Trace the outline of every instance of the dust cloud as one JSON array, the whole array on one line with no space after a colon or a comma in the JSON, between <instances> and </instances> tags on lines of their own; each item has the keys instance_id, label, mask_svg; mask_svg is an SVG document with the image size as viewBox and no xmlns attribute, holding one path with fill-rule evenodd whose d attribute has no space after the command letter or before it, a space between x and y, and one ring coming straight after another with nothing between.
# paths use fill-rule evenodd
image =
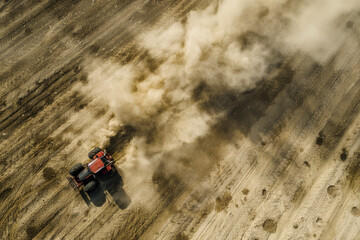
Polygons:
<instances>
[{"instance_id":1,"label":"dust cloud","mask_svg":"<svg viewBox=\"0 0 360 240\"><path fill-rule=\"evenodd\" d=\"M105 105L113 115L105 127L100 145L108 145L110 137L115 135L125 125L133 126L136 132L126 152L125 161L121 167L128 171L132 170L147 180L154 181L154 172L161 172L165 179L156 178L156 183L170 181L165 177L178 178L182 185L189 186L201 179L221 157L227 154L222 152L220 136L214 130L214 126L227 119L228 105L217 102L217 96L223 96L235 92L235 98L240 97L242 93L255 89L279 66L292 55L299 53L307 55L321 64L326 61L341 47L343 27L334 27L339 18L359 7L360 3L354 0L343 2L335 0L321 1L306 1L224 0L198 11L191 11L185 20L156 28L140 35L137 40L137 48L148 55L152 62L152 67L137 58L125 64L90 57L82 64L88 73L88 83L82 87L84 93L93 95L97 105Z\"/></svg>"}]
</instances>

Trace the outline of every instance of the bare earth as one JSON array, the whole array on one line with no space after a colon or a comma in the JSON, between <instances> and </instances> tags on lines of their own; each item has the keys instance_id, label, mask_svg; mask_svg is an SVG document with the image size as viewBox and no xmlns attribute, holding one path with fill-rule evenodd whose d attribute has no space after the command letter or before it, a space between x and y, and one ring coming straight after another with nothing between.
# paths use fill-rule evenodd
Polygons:
<instances>
[{"instance_id":1,"label":"bare earth","mask_svg":"<svg viewBox=\"0 0 360 240\"><path fill-rule=\"evenodd\" d=\"M344 43L326 63L321 64L302 53L287 56L273 69L267 82L233 100L225 99L232 110L225 124L215 125L213 134L201 140L203 148L198 150L210 158L205 168L188 164L200 177L185 185L180 176L164 172L160 163L149 176L127 167L126 150L137 130L130 126L125 126L110 138L107 149L115 159L120 175L110 179L100 179L101 187L87 197L76 193L66 180L68 169L77 162L86 162L87 153L96 142L96 129L113 117L108 107L91 104L92 95L79 90L79 84L88 84L88 73L83 69L88 58L114 61L120 64L145 62L150 69L157 67L146 50L139 48L135 39L144 31L164 25L169 21L182 21L192 9L202 9L208 5L208 0L119 1L63 0L25 1L0 1L0 230L0 239L260 239L360 239L360 27L360 14L346 16L338 26L348 30ZM97 90L102 94L100 85Z\"/></svg>"}]
</instances>

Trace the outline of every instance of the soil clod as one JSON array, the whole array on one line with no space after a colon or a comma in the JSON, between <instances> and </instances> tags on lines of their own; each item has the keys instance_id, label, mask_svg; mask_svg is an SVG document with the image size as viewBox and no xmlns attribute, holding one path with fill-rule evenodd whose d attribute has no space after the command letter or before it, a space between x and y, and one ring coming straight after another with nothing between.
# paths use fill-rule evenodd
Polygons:
<instances>
[{"instance_id":1,"label":"soil clod","mask_svg":"<svg viewBox=\"0 0 360 240\"><path fill-rule=\"evenodd\" d=\"M266 196L267 192L266 188L265 190L264 188L262 191L262 196Z\"/></svg>"},{"instance_id":2,"label":"soil clod","mask_svg":"<svg viewBox=\"0 0 360 240\"><path fill-rule=\"evenodd\" d=\"M43 178L48 181L51 180L56 177L56 173L52 168L48 167L46 167L45 169L44 167L42 174L43 172Z\"/></svg>"},{"instance_id":3,"label":"soil clod","mask_svg":"<svg viewBox=\"0 0 360 240\"><path fill-rule=\"evenodd\" d=\"M275 233L277 228L277 222L276 222L272 219L267 219L263 224L263 229L268 232L271 233Z\"/></svg>"},{"instance_id":4,"label":"soil clod","mask_svg":"<svg viewBox=\"0 0 360 240\"><path fill-rule=\"evenodd\" d=\"M246 195L251 191L249 190L245 188L245 189L242 190L242 192L245 196Z\"/></svg>"},{"instance_id":5,"label":"soil clod","mask_svg":"<svg viewBox=\"0 0 360 240\"><path fill-rule=\"evenodd\" d=\"M342 152L340 156L340 158L343 162L344 161L346 160L348 155L348 151L344 148L343 147Z\"/></svg>"},{"instance_id":6,"label":"soil clod","mask_svg":"<svg viewBox=\"0 0 360 240\"><path fill-rule=\"evenodd\" d=\"M360 215L360 209L356 207L353 207L351 210L351 214L354 216L359 217Z\"/></svg>"},{"instance_id":7,"label":"soil clod","mask_svg":"<svg viewBox=\"0 0 360 240\"><path fill-rule=\"evenodd\" d=\"M330 185L327 189L327 193L332 197L335 197L336 195L336 187L334 185Z\"/></svg>"},{"instance_id":8,"label":"soil clod","mask_svg":"<svg viewBox=\"0 0 360 240\"><path fill-rule=\"evenodd\" d=\"M346 27L348 28L352 28L354 24L352 20L351 22L350 20L346 22Z\"/></svg>"},{"instance_id":9,"label":"soil clod","mask_svg":"<svg viewBox=\"0 0 360 240\"><path fill-rule=\"evenodd\" d=\"M188 236L183 233L180 233L176 235L175 240L187 240L190 238Z\"/></svg>"},{"instance_id":10,"label":"soil clod","mask_svg":"<svg viewBox=\"0 0 360 240\"><path fill-rule=\"evenodd\" d=\"M218 197L216 200L215 210L218 212L220 212L227 209L227 208L229 204L232 199L232 197L230 193L229 192L225 192L222 197Z\"/></svg>"},{"instance_id":11,"label":"soil clod","mask_svg":"<svg viewBox=\"0 0 360 240\"><path fill-rule=\"evenodd\" d=\"M316 144L320 146L323 145L325 137L325 136L322 131L320 131L318 136L316 140Z\"/></svg>"},{"instance_id":12,"label":"soil clod","mask_svg":"<svg viewBox=\"0 0 360 240\"><path fill-rule=\"evenodd\" d=\"M31 226L30 226L26 228L26 233L31 240L33 238L38 234L39 230L39 229L35 227Z\"/></svg>"}]
</instances>

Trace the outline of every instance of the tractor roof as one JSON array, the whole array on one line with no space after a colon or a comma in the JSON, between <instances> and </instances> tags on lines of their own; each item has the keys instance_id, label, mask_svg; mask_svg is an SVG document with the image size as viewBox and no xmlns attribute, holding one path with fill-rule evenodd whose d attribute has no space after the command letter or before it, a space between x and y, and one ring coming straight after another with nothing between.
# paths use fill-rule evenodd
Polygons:
<instances>
[{"instance_id":1,"label":"tractor roof","mask_svg":"<svg viewBox=\"0 0 360 240\"><path fill-rule=\"evenodd\" d=\"M91 171L91 172L96 173L100 171L100 170L104 168L104 166L105 166L103 162L100 158L98 158L94 159L89 165L88 163L88 166Z\"/></svg>"}]
</instances>

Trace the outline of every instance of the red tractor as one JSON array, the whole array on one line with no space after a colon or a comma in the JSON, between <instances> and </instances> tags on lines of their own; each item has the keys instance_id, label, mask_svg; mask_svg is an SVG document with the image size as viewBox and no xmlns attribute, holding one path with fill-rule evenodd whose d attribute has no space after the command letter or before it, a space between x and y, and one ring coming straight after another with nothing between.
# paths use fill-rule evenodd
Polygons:
<instances>
[{"instance_id":1,"label":"red tractor","mask_svg":"<svg viewBox=\"0 0 360 240\"><path fill-rule=\"evenodd\" d=\"M89 192L95 189L97 182L95 181L96 175L100 174L107 175L113 175L116 170L113 164L113 160L112 156L97 146L96 148L89 152L88 156L92 161L88 164L83 164L79 163L73 166L69 171L70 177L67 177L72 187L76 190L84 190L85 192Z\"/></svg>"}]
</instances>

